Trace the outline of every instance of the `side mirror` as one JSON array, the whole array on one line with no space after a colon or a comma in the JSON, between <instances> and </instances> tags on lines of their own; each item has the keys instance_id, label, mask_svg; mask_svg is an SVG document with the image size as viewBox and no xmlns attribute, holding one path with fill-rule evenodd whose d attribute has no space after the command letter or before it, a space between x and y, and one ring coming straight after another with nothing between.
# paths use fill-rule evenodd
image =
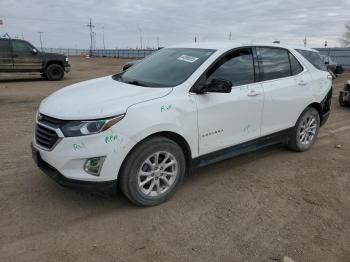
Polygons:
<instances>
[{"instance_id":1,"label":"side mirror","mask_svg":"<svg viewBox=\"0 0 350 262\"><path fill-rule=\"evenodd\" d=\"M32 50L32 54L36 55L38 52L34 47Z\"/></svg>"},{"instance_id":2,"label":"side mirror","mask_svg":"<svg viewBox=\"0 0 350 262\"><path fill-rule=\"evenodd\" d=\"M210 83L204 86L202 90L200 91L204 92L223 93L230 93L232 89L232 82L228 80L220 79L212 79Z\"/></svg>"}]
</instances>

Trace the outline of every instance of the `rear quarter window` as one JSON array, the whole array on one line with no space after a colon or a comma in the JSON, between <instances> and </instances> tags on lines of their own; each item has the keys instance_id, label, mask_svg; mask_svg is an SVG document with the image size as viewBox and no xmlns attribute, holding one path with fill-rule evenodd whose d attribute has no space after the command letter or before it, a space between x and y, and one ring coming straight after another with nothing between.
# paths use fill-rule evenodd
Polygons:
<instances>
[{"instance_id":1,"label":"rear quarter window","mask_svg":"<svg viewBox=\"0 0 350 262\"><path fill-rule=\"evenodd\" d=\"M313 66L319 70L326 71L327 71L327 69L319 53L317 52L307 50L297 49L295 50L298 52L310 62Z\"/></svg>"}]
</instances>

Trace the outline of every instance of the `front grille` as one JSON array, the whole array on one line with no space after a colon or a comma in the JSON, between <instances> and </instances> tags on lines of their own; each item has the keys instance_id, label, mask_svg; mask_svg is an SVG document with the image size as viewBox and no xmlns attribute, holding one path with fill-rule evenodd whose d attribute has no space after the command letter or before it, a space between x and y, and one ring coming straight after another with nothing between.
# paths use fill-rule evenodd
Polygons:
<instances>
[{"instance_id":1,"label":"front grille","mask_svg":"<svg viewBox=\"0 0 350 262\"><path fill-rule=\"evenodd\" d=\"M40 123L42 123L48 126L56 128L62 125L65 121L66 120L62 120L51 117L41 114L40 114L38 119Z\"/></svg>"},{"instance_id":2,"label":"front grille","mask_svg":"<svg viewBox=\"0 0 350 262\"><path fill-rule=\"evenodd\" d=\"M52 149L57 142L59 138L56 132L53 130L41 125L37 124L35 130L35 135L36 143L40 146L44 148L49 150Z\"/></svg>"}]
</instances>

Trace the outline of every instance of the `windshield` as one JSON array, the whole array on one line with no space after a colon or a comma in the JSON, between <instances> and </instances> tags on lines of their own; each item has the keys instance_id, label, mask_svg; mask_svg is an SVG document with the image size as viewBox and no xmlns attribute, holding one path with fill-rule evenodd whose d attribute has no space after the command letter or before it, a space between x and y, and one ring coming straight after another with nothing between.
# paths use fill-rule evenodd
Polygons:
<instances>
[{"instance_id":1,"label":"windshield","mask_svg":"<svg viewBox=\"0 0 350 262\"><path fill-rule=\"evenodd\" d=\"M159 51L146 58L139 63L133 66L119 76L116 80L137 85L153 87L172 87L183 83L215 50L209 49L187 48L167 48Z\"/></svg>"}]
</instances>

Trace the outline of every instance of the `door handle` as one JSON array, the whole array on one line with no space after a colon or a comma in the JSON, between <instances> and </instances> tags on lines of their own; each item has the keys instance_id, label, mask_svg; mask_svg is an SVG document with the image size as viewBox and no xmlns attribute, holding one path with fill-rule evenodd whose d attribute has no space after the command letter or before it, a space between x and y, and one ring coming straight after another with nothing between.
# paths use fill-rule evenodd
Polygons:
<instances>
[{"instance_id":1,"label":"door handle","mask_svg":"<svg viewBox=\"0 0 350 262\"><path fill-rule=\"evenodd\" d=\"M256 90L250 90L251 91L247 94L248 95L246 96L253 97L257 96L261 94L261 92Z\"/></svg>"},{"instance_id":2,"label":"door handle","mask_svg":"<svg viewBox=\"0 0 350 262\"><path fill-rule=\"evenodd\" d=\"M307 82L303 81L305 80L300 80L298 83L299 86L303 86L307 85Z\"/></svg>"}]
</instances>

